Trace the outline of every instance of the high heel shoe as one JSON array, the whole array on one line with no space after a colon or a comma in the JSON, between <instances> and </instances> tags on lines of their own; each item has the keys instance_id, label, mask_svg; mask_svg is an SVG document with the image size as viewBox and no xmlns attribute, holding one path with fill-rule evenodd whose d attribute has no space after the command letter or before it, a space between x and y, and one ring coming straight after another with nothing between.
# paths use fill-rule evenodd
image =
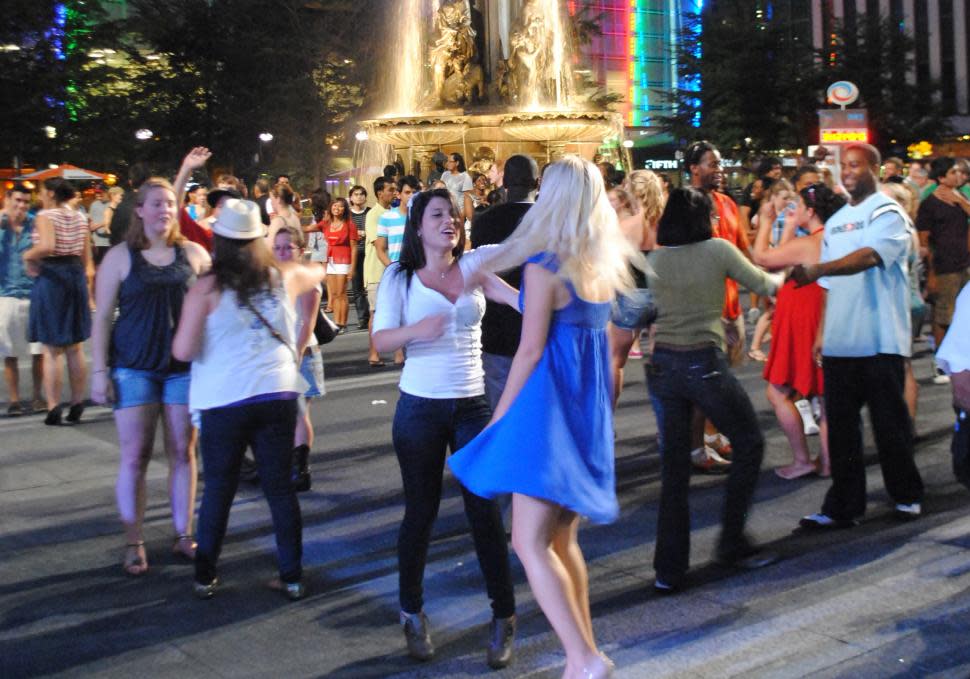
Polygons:
<instances>
[{"instance_id":1,"label":"high heel shoe","mask_svg":"<svg viewBox=\"0 0 970 679\"><path fill-rule=\"evenodd\" d=\"M63 410L62 406L58 405L48 411L43 424L50 426L59 426L62 422L62 414Z\"/></svg>"},{"instance_id":2,"label":"high heel shoe","mask_svg":"<svg viewBox=\"0 0 970 679\"><path fill-rule=\"evenodd\" d=\"M194 540L192 535L186 534L179 534L175 539L173 546L173 554L180 556L189 561L194 561L197 544Z\"/></svg>"},{"instance_id":3,"label":"high heel shoe","mask_svg":"<svg viewBox=\"0 0 970 679\"><path fill-rule=\"evenodd\" d=\"M65 419L68 422L72 424L76 424L80 422L81 417L84 411L85 407L83 403L76 403L71 405L68 414Z\"/></svg>"},{"instance_id":4,"label":"high heel shoe","mask_svg":"<svg viewBox=\"0 0 970 679\"><path fill-rule=\"evenodd\" d=\"M598 653L596 658L590 666L583 666L581 673L582 679L608 679L613 676L615 666L613 662L602 653Z\"/></svg>"}]
</instances>

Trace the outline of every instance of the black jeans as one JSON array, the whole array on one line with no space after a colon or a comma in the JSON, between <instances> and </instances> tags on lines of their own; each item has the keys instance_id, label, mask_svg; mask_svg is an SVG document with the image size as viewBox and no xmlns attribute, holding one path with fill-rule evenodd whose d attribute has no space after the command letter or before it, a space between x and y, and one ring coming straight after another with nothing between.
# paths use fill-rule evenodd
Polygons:
<instances>
[{"instance_id":1,"label":"black jeans","mask_svg":"<svg viewBox=\"0 0 970 679\"><path fill-rule=\"evenodd\" d=\"M651 365L647 371L650 394L655 407L661 436L662 482L654 563L658 578L673 585L679 582L689 567L690 537L690 519L688 497L691 468L691 426L693 409L697 406L731 440L733 452L722 515L722 530L717 550L720 556L729 558L748 546L743 531L758 477L765 444L750 399L730 370L722 351L713 347L684 351L655 348Z\"/></svg>"},{"instance_id":2,"label":"black jeans","mask_svg":"<svg viewBox=\"0 0 970 679\"><path fill-rule=\"evenodd\" d=\"M359 325L365 325L369 322L370 310L364 283L363 271L365 252L363 246L358 246L356 256L356 260L352 279L349 292L349 300L354 304Z\"/></svg>"},{"instance_id":3,"label":"black jeans","mask_svg":"<svg viewBox=\"0 0 970 679\"><path fill-rule=\"evenodd\" d=\"M862 405L868 405L874 438L887 491L894 502L907 504L921 501L923 494L923 484L914 460L911 419L904 399L904 358L898 355L880 354L868 357L824 357L825 406L829 429L829 443L832 471L832 485L823 502L822 513L836 520L853 520L863 516L866 509L866 475L863 454Z\"/></svg>"},{"instance_id":4,"label":"black jeans","mask_svg":"<svg viewBox=\"0 0 970 679\"><path fill-rule=\"evenodd\" d=\"M196 581L208 584L216 575L216 567L225 535L231 506L239 481L240 464L247 446L252 447L262 489L270 508L276 539L280 577L286 583L298 582L302 575L302 522L299 504L291 481L293 441L297 414L296 398L205 410L201 414L200 445L204 465L204 489L198 520L198 544L195 563Z\"/></svg>"},{"instance_id":5,"label":"black jeans","mask_svg":"<svg viewBox=\"0 0 970 679\"><path fill-rule=\"evenodd\" d=\"M423 609L423 578L432 529L440 504L446 449L459 450L484 428L492 414L484 396L453 399L428 399L401 392L393 422L392 437L401 472L405 497L405 513L398 536L399 588L400 606L407 613L417 613ZM515 605L507 542L499 508L494 502L477 496L462 487L465 512L471 526L477 556L495 617L504 618L514 615Z\"/></svg>"}]
</instances>

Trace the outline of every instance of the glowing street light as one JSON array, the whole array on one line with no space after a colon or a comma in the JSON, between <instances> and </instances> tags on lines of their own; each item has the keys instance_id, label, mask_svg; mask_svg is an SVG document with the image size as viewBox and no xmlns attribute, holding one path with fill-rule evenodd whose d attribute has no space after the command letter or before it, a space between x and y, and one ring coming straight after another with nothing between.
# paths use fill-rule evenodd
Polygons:
<instances>
[{"instance_id":1,"label":"glowing street light","mask_svg":"<svg viewBox=\"0 0 970 679\"><path fill-rule=\"evenodd\" d=\"M263 132L258 135L260 141L265 143L267 142L271 142L274 138L273 134L267 132Z\"/></svg>"},{"instance_id":2,"label":"glowing street light","mask_svg":"<svg viewBox=\"0 0 970 679\"><path fill-rule=\"evenodd\" d=\"M622 144L624 148L633 148L635 144L634 145L634 141L630 139L625 139Z\"/></svg>"},{"instance_id":3,"label":"glowing street light","mask_svg":"<svg viewBox=\"0 0 970 679\"><path fill-rule=\"evenodd\" d=\"M148 140L153 137L153 133L150 129L142 128L137 130L134 135L137 140L144 141Z\"/></svg>"},{"instance_id":4,"label":"glowing street light","mask_svg":"<svg viewBox=\"0 0 970 679\"><path fill-rule=\"evenodd\" d=\"M360 142L368 140L369 136L368 132L364 130L359 130L355 135L355 139Z\"/></svg>"},{"instance_id":5,"label":"glowing street light","mask_svg":"<svg viewBox=\"0 0 970 679\"><path fill-rule=\"evenodd\" d=\"M48 125L43 128L46 136L49 139L55 139L57 135L57 131L55 127Z\"/></svg>"}]
</instances>

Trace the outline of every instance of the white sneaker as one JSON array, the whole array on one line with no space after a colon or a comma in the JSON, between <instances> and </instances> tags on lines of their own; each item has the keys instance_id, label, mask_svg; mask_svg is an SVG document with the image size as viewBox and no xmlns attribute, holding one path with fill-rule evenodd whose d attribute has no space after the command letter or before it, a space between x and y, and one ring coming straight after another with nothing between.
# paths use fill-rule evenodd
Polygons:
<instances>
[{"instance_id":1,"label":"white sneaker","mask_svg":"<svg viewBox=\"0 0 970 679\"><path fill-rule=\"evenodd\" d=\"M803 421L803 428L805 436L819 435L819 428L814 419L812 408L808 400L804 399L800 399L794 403Z\"/></svg>"},{"instance_id":2,"label":"white sneaker","mask_svg":"<svg viewBox=\"0 0 970 679\"><path fill-rule=\"evenodd\" d=\"M747 317L747 321L750 325L756 323L760 316L760 309L757 307L753 307L748 310Z\"/></svg>"},{"instance_id":3,"label":"white sneaker","mask_svg":"<svg viewBox=\"0 0 970 679\"><path fill-rule=\"evenodd\" d=\"M945 385L950 384L950 377L947 373L937 366L935 369L934 377L932 379L933 383L937 385Z\"/></svg>"},{"instance_id":4,"label":"white sneaker","mask_svg":"<svg viewBox=\"0 0 970 679\"><path fill-rule=\"evenodd\" d=\"M921 504L918 502L908 504L904 504L900 503L895 505L894 510L894 514L897 519L904 520L913 520L917 518L921 515Z\"/></svg>"}]
</instances>

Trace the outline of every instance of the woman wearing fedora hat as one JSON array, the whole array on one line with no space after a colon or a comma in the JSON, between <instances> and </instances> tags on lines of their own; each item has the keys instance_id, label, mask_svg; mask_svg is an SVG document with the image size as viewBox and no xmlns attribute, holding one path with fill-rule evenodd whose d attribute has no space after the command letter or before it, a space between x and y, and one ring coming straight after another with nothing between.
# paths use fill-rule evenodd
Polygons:
<instances>
[{"instance_id":1,"label":"woman wearing fedora hat","mask_svg":"<svg viewBox=\"0 0 970 679\"><path fill-rule=\"evenodd\" d=\"M278 550L279 578L270 584L292 599L302 598L302 522L295 490L291 482L292 450L297 414L297 399L308 387L300 374L298 359L307 347L297 345L295 299L324 280L324 268L275 262L268 248L258 206L247 200L227 199L213 225L214 262L211 274L201 277L187 294L172 351L176 359L193 362L189 406L201 411L200 445L203 457L205 486L198 520L198 542L194 590L199 598L211 598L215 592L217 563L239 477L240 463L247 446L252 447L264 493L271 510Z\"/></svg>"},{"instance_id":2,"label":"woman wearing fedora hat","mask_svg":"<svg viewBox=\"0 0 970 679\"><path fill-rule=\"evenodd\" d=\"M191 527L195 501L196 467L190 444L191 426L188 405L189 365L173 359L170 349L177 319L190 283L211 265L206 249L181 237L176 219L176 196L171 183L158 177L147 180L137 194L132 223L124 241L107 252L97 274L96 295L97 307L92 332L92 399L99 403L113 403L121 455L116 491L118 506L125 530L126 546L123 567L127 575L143 575L148 568L142 531L146 504L146 474L159 417L163 418L165 450L169 461L169 491L175 535L174 552L192 560L195 548Z\"/></svg>"}]
</instances>

